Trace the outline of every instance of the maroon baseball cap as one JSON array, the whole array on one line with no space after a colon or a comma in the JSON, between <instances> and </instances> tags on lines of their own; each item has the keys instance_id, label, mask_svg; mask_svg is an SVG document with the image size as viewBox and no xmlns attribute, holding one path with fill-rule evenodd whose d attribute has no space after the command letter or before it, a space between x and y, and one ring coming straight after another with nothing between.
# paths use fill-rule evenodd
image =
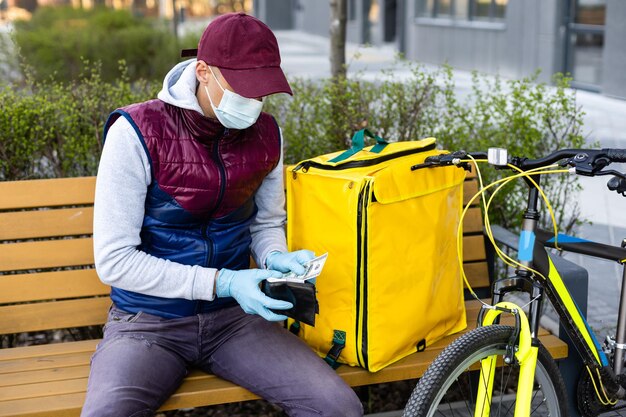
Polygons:
<instances>
[{"instance_id":1,"label":"maroon baseball cap","mask_svg":"<svg viewBox=\"0 0 626 417\"><path fill-rule=\"evenodd\" d=\"M277 41L271 29L258 19L244 13L228 13L220 16L211 22L205 30L198 44L198 49L188 49L181 52L182 57L197 56L197 60L202 60L208 64L219 68L223 76L237 94L250 98L256 98L278 93L284 93L293 94L288 82L280 66L281 60Z\"/></svg>"}]
</instances>

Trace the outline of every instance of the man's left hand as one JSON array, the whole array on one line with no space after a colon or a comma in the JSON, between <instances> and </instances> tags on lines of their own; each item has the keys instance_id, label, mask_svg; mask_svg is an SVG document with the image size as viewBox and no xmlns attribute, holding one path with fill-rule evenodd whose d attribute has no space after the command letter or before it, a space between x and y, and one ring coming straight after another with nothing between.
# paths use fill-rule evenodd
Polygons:
<instances>
[{"instance_id":1,"label":"man's left hand","mask_svg":"<svg viewBox=\"0 0 626 417\"><path fill-rule=\"evenodd\" d=\"M297 275L303 275L306 271L303 265L314 258L315 256L313 252L308 250L300 250L292 252L273 252L266 258L266 265L267 269L279 271L284 273L293 272Z\"/></svg>"}]
</instances>

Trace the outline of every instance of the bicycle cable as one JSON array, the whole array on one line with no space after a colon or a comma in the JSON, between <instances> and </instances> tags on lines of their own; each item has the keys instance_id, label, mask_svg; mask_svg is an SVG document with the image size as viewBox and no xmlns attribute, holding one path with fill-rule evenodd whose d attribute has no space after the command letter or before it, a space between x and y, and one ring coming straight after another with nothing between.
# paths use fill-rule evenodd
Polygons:
<instances>
[{"instance_id":1,"label":"bicycle cable","mask_svg":"<svg viewBox=\"0 0 626 417\"><path fill-rule=\"evenodd\" d=\"M524 266L511 258L499 249L495 242L491 228L491 224L489 218L488 208L494 196L500 189L511 181L521 177L527 177L538 189L548 208L553 222L555 233L555 242L557 238L558 232L556 225L556 219L551 205L545 194L541 188L530 176L532 174L537 175L546 174L567 173L571 170L545 170L559 165L554 165L535 168L527 171L523 171L516 167L511 165L520 172L516 174L496 180L485 187L482 180L482 175L478 166L478 162L489 162L483 158L478 160L467 154L468 160L460 160L459 163L464 162L472 162L476 169L479 182L479 189L468 202L461 213L460 221L457 228L457 255L463 280L470 294L485 307L493 307L481 300L473 290L468 280L463 266L462 247L462 235L463 221L469 208L476 199L481 195L483 202L483 207L485 207L485 225L486 233L496 252L501 259L508 265L512 267L516 266L534 273L546 279L543 275L531 268ZM499 184L501 184L492 195L488 203L486 202L485 191Z\"/></svg>"},{"instance_id":2,"label":"bicycle cable","mask_svg":"<svg viewBox=\"0 0 626 417\"><path fill-rule=\"evenodd\" d=\"M545 280L545 276L537 271L529 267L523 265L507 255L496 245L492 230L489 216L488 216L490 204L497 193L504 187L516 178L512 176L506 178L503 182L492 194L485 208L485 229L490 241L499 257L509 266L515 268L515 267L527 270L541 277ZM536 175L539 170L556 167L556 165L548 166L534 169L525 172L512 165L508 165L514 168L518 169L521 175L529 179L540 193L545 203L550 215L552 222L556 241L558 234L558 229L553 209L549 201L542 188L527 174L533 172L534 170ZM542 172L557 173L570 172L567 170L552 170L548 171ZM555 244L556 248L560 250L560 248Z\"/></svg>"},{"instance_id":3,"label":"bicycle cable","mask_svg":"<svg viewBox=\"0 0 626 417\"><path fill-rule=\"evenodd\" d=\"M596 367L596 372L598 376L598 382L600 385L601 390L602 388L602 393L604 394L604 398L601 396L595 381L593 374L590 369L588 365L584 366L589 374L589 375L598 399L602 405L609 406L617 404L617 400L610 400L603 385L601 376L598 369Z\"/></svg>"}]
</instances>

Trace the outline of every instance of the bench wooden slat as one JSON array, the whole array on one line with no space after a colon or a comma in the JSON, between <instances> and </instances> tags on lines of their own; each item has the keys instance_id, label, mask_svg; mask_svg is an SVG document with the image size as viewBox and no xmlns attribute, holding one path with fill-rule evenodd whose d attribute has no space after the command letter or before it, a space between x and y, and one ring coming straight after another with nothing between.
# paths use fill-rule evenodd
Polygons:
<instances>
[{"instance_id":1,"label":"bench wooden slat","mask_svg":"<svg viewBox=\"0 0 626 417\"><path fill-rule=\"evenodd\" d=\"M110 292L110 287L102 283L99 279L95 269L79 269L77 270L70 270L28 274L20 274L0 276L0 304L57 299L105 295Z\"/></svg>"},{"instance_id":2,"label":"bench wooden slat","mask_svg":"<svg viewBox=\"0 0 626 417\"><path fill-rule=\"evenodd\" d=\"M0 401L0 416L5 417L75 417L80 415L80 411L85 399L85 393L79 393L66 395L46 397L44 401L39 398L35 400L31 399L8 401Z\"/></svg>"},{"instance_id":3,"label":"bench wooden slat","mask_svg":"<svg viewBox=\"0 0 626 417\"><path fill-rule=\"evenodd\" d=\"M2 250L0 250L0 271L13 271L73 266L90 265L94 264L93 245L93 238L77 238L75 239L65 239L45 241L26 242L2 244Z\"/></svg>"},{"instance_id":4,"label":"bench wooden slat","mask_svg":"<svg viewBox=\"0 0 626 417\"><path fill-rule=\"evenodd\" d=\"M25 385L6 387L0 390L0 403L3 401L9 401L39 397L44 397L68 394L85 392L87 382L87 378L82 378L65 380L61 381L49 381Z\"/></svg>"},{"instance_id":5,"label":"bench wooden slat","mask_svg":"<svg viewBox=\"0 0 626 417\"><path fill-rule=\"evenodd\" d=\"M218 404L255 399L259 398L246 390L227 381L215 377L199 380L186 380L177 392L165 402L160 411ZM25 399L9 401L0 401L0 416L4 417L15 416L42 417L68 417L79 416L85 397L85 393L71 393L73 394L53 395L35 399Z\"/></svg>"},{"instance_id":6,"label":"bench wooden slat","mask_svg":"<svg viewBox=\"0 0 626 417\"><path fill-rule=\"evenodd\" d=\"M486 259L486 254L484 244L484 237L481 235L477 235L473 236L464 236L463 241L463 260L466 262L478 261L482 261Z\"/></svg>"},{"instance_id":7,"label":"bench wooden slat","mask_svg":"<svg viewBox=\"0 0 626 417\"><path fill-rule=\"evenodd\" d=\"M89 361L83 365L71 366L40 370L28 371L23 371L14 373L2 374L2 378L0 378L0 388L18 385L23 385L39 383L42 381L59 381L83 378L87 378L90 370ZM192 369L186 378L187 380L205 378L211 376L199 370ZM92 351L96 349L94 347Z\"/></svg>"},{"instance_id":8,"label":"bench wooden slat","mask_svg":"<svg viewBox=\"0 0 626 417\"><path fill-rule=\"evenodd\" d=\"M51 370L59 368L64 368L89 364L95 348L94 350L86 352L71 353L59 355L44 355L34 358L26 358L0 362L0 375L10 374L19 372L23 372L45 370ZM74 342L65 342L65 344Z\"/></svg>"},{"instance_id":9,"label":"bench wooden slat","mask_svg":"<svg viewBox=\"0 0 626 417\"><path fill-rule=\"evenodd\" d=\"M4 361L10 361L18 359L37 358L37 357L70 354L75 353L92 352L94 351L99 340L85 340L83 341L76 341L69 343L59 343L40 345L27 346L7 349L0 349L0 364Z\"/></svg>"},{"instance_id":10,"label":"bench wooden slat","mask_svg":"<svg viewBox=\"0 0 626 417\"><path fill-rule=\"evenodd\" d=\"M53 209L51 210L36 210L0 213L0 240L11 240L79 235L91 235L93 228L93 207L81 207L79 208Z\"/></svg>"},{"instance_id":11,"label":"bench wooden slat","mask_svg":"<svg viewBox=\"0 0 626 417\"><path fill-rule=\"evenodd\" d=\"M472 288L482 288L489 287L490 283L488 273L488 268L487 263L483 261L483 262L464 263L464 268L466 276Z\"/></svg>"},{"instance_id":12,"label":"bench wooden slat","mask_svg":"<svg viewBox=\"0 0 626 417\"><path fill-rule=\"evenodd\" d=\"M463 205L467 205L471 198L475 195L478 190L478 185L477 181L473 180L466 180L464 184L463 201ZM472 205L476 205L480 204L479 197L473 201Z\"/></svg>"},{"instance_id":13,"label":"bench wooden slat","mask_svg":"<svg viewBox=\"0 0 626 417\"><path fill-rule=\"evenodd\" d=\"M463 234L472 233L482 233L483 229L483 223L481 211L480 207L471 207L467 212L463 222Z\"/></svg>"},{"instance_id":14,"label":"bench wooden slat","mask_svg":"<svg viewBox=\"0 0 626 417\"><path fill-rule=\"evenodd\" d=\"M103 324L106 320L108 308L112 302L109 297L94 298L25 304L11 305L0 307L0 334L5 334L76 327Z\"/></svg>"},{"instance_id":15,"label":"bench wooden slat","mask_svg":"<svg viewBox=\"0 0 626 417\"><path fill-rule=\"evenodd\" d=\"M0 210L77 205L93 204L95 187L95 177L79 177L75 178L63 178L39 180L15 181L0 182Z\"/></svg>"},{"instance_id":16,"label":"bench wooden slat","mask_svg":"<svg viewBox=\"0 0 626 417\"><path fill-rule=\"evenodd\" d=\"M159 410L163 411L177 409L219 404L258 399L259 397L247 390L228 381L216 377L191 380L185 380L177 392L168 399Z\"/></svg>"},{"instance_id":17,"label":"bench wooden slat","mask_svg":"<svg viewBox=\"0 0 626 417\"><path fill-rule=\"evenodd\" d=\"M2 374L0 381L0 391L2 391L4 387L9 387L37 383L43 381L61 381L82 378L87 378L91 367L87 364L85 365L50 369L33 371L24 371L6 374Z\"/></svg>"}]
</instances>

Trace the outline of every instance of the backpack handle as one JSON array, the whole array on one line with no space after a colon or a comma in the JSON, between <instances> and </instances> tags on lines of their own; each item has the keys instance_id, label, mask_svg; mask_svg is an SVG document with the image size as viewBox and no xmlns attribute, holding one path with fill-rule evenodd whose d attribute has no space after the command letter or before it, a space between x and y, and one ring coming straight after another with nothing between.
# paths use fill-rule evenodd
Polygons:
<instances>
[{"instance_id":1,"label":"backpack handle","mask_svg":"<svg viewBox=\"0 0 626 417\"><path fill-rule=\"evenodd\" d=\"M381 137L373 133L368 129L361 129L354 134L351 140L351 148L345 151L341 154L334 158L328 161L332 163L340 162L349 158L364 149L365 143L365 135L371 138L376 139L376 145L371 148L370 152L375 153L380 153L386 146L389 143Z\"/></svg>"}]
</instances>

